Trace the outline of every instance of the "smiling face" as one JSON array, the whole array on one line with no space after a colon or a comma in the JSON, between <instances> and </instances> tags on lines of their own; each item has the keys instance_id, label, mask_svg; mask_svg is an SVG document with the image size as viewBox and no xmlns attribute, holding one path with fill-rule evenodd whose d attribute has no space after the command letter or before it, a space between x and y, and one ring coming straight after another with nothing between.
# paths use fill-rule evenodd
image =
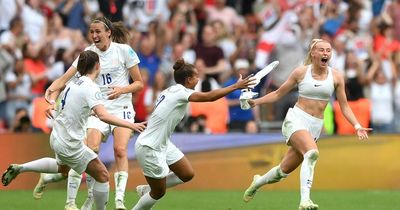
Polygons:
<instances>
[{"instance_id":1,"label":"smiling face","mask_svg":"<svg viewBox=\"0 0 400 210\"><path fill-rule=\"evenodd\" d=\"M99 22L92 22L90 26L90 37L97 48L103 51L107 50L111 42L110 35L111 37L111 30L107 29L105 23Z\"/></svg>"},{"instance_id":2,"label":"smiling face","mask_svg":"<svg viewBox=\"0 0 400 210\"><path fill-rule=\"evenodd\" d=\"M321 42L317 42L313 48L311 54L313 64L317 66L323 67L327 67L328 65L328 61L330 60L332 53L332 49L330 43L329 43L325 41L319 41Z\"/></svg>"}]
</instances>

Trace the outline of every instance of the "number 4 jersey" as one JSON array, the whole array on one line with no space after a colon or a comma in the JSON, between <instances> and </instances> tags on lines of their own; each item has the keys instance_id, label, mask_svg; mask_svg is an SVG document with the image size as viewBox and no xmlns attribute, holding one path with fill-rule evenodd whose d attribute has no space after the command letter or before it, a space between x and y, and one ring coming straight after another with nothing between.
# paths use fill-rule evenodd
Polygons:
<instances>
[{"instance_id":1,"label":"number 4 jersey","mask_svg":"<svg viewBox=\"0 0 400 210\"><path fill-rule=\"evenodd\" d=\"M72 146L75 142L77 144L85 138L86 134L86 124L88 118L91 113L91 109L95 106L103 103L102 95L98 86L89 78L85 76L82 76L77 79L73 81L69 82L65 89L58 108L59 112L54 121L53 132L57 132L57 136L61 139L57 139L64 143Z\"/></svg>"}]
</instances>

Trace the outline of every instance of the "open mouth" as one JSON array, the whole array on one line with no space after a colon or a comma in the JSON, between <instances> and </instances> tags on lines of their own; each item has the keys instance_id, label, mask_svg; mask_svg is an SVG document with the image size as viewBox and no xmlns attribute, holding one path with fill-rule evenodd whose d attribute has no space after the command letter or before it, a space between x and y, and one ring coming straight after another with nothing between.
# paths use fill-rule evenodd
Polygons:
<instances>
[{"instance_id":1,"label":"open mouth","mask_svg":"<svg viewBox=\"0 0 400 210\"><path fill-rule=\"evenodd\" d=\"M321 61L323 63L327 63L328 62L328 58L322 58Z\"/></svg>"}]
</instances>

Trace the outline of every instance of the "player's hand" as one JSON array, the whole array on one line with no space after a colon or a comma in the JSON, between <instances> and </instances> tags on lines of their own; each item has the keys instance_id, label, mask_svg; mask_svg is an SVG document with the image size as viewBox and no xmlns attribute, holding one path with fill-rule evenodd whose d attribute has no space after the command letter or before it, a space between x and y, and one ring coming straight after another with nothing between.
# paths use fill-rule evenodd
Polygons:
<instances>
[{"instance_id":1,"label":"player's hand","mask_svg":"<svg viewBox=\"0 0 400 210\"><path fill-rule=\"evenodd\" d=\"M44 96L47 103L50 104L55 104L55 101L50 98L51 95L54 91L55 93L55 91L48 88L47 90L46 88L45 94Z\"/></svg>"},{"instance_id":2,"label":"player's hand","mask_svg":"<svg viewBox=\"0 0 400 210\"><path fill-rule=\"evenodd\" d=\"M108 87L112 90L107 94L109 100L112 100L117 98L122 94L123 94L122 88L121 87L113 86Z\"/></svg>"},{"instance_id":3,"label":"player's hand","mask_svg":"<svg viewBox=\"0 0 400 210\"><path fill-rule=\"evenodd\" d=\"M368 132L372 131L374 129L370 128L366 128L360 127L362 128L357 129L357 134L360 140L364 140L368 139Z\"/></svg>"},{"instance_id":4,"label":"player's hand","mask_svg":"<svg viewBox=\"0 0 400 210\"><path fill-rule=\"evenodd\" d=\"M142 132L146 127L147 123L147 121L139 123L133 123L131 129L138 132Z\"/></svg>"},{"instance_id":5,"label":"player's hand","mask_svg":"<svg viewBox=\"0 0 400 210\"><path fill-rule=\"evenodd\" d=\"M250 99L247 101L251 108L254 108L256 105L255 100L251 99Z\"/></svg>"},{"instance_id":6,"label":"player's hand","mask_svg":"<svg viewBox=\"0 0 400 210\"><path fill-rule=\"evenodd\" d=\"M253 75L250 75L243 79L241 74L240 73L238 81L236 83L236 87L237 89L241 89L248 88L256 83L255 78L254 79Z\"/></svg>"},{"instance_id":7,"label":"player's hand","mask_svg":"<svg viewBox=\"0 0 400 210\"><path fill-rule=\"evenodd\" d=\"M55 103L51 104L49 104L46 109L45 112L46 117L50 119L54 119L53 113L55 110Z\"/></svg>"}]
</instances>

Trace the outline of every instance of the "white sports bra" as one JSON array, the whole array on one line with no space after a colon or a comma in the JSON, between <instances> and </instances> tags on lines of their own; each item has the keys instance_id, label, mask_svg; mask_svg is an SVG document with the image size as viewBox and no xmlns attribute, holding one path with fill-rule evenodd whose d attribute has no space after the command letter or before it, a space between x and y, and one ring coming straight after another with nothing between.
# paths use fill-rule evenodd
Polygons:
<instances>
[{"instance_id":1,"label":"white sports bra","mask_svg":"<svg viewBox=\"0 0 400 210\"><path fill-rule=\"evenodd\" d=\"M311 66L310 64L307 68L305 75L303 79L298 85L299 92L299 96L310 99L321 100L328 101L333 93L335 88L334 85L334 81L332 73L332 69L328 66L328 74L326 79L324 80L315 80L312 76L311 70Z\"/></svg>"}]
</instances>

